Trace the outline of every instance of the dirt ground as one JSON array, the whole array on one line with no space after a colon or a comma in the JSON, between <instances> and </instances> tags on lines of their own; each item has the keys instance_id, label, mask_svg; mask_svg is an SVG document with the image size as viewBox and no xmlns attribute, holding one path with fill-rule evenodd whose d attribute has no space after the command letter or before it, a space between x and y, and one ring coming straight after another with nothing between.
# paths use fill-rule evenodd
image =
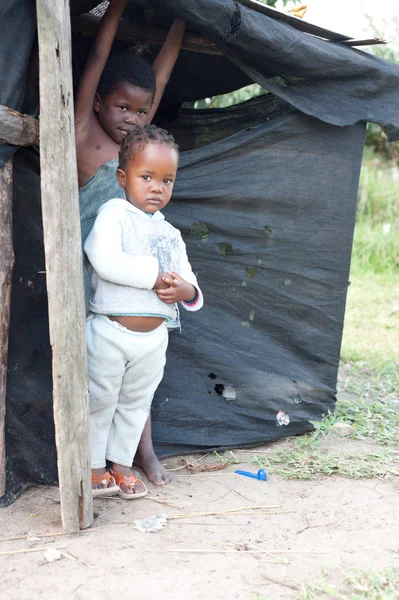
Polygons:
<instances>
[{"instance_id":1,"label":"dirt ground","mask_svg":"<svg viewBox=\"0 0 399 600\"><path fill-rule=\"evenodd\" d=\"M286 480L272 473L266 483L235 474L236 465L230 465L226 470L191 475L185 467L173 471L174 481L164 489L149 485L149 497L130 502L117 498L95 500L95 520L92 530L77 535L41 538L35 542L24 539L4 541L11 537L61 532L58 490L53 487L30 488L11 506L0 511L0 563L3 580L0 589L0 598L10 600L66 599L83 600L95 597L101 600L117 596L129 599L202 600L295 600L301 596L300 587L303 582L313 585L322 577L331 584L341 585L345 575L351 568L379 570L389 567L399 567L399 477L391 476L386 479L352 479L320 476L308 481ZM135 529L134 520L161 514L171 516L184 514L186 518L172 519L158 533L144 533ZM325 443L328 450L349 450L361 453L370 451L374 445L331 435ZM251 450L238 450L234 453L240 460L239 468L256 471L256 465L248 463L252 456L271 451L270 446ZM55 547L66 553L59 561L47 562L44 551ZM245 508L243 512L204 516L187 514ZM169 470L182 466L182 458L176 457L165 461ZM215 461L215 455L211 455L196 464ZM35 552L3 554L21 549ZM199 457L184 457L191 462ZM252 506L266 507L251 511Z\"/></svg>"}]
</instances>

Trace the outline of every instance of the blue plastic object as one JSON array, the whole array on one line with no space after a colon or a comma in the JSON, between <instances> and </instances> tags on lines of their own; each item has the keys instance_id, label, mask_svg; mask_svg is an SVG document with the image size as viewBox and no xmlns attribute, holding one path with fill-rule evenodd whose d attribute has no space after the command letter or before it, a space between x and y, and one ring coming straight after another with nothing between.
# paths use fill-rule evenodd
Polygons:
<instances>
[{"instance_id":1,"label":"blue plastic object","mask_svg":"<svg viewBox=\"0 0 399 600\"><path fill-rule=\"evenodd\" d=\"M262 481L266 481L267 479L267 474L265 470L261 469L256 473L248 472L249 471L236 470L235 473Z\"/></svg>"}]
</instances>

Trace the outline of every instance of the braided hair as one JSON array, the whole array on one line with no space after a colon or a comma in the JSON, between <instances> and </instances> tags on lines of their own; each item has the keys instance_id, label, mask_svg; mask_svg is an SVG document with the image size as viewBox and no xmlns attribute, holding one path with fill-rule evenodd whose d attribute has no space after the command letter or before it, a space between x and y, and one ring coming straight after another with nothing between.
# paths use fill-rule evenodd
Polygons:
<instances>
[{"instance_id":1,"label":"braided hair","mask_svg":"<svg viewBox=\"0 0 399 600\"><path fill-rule=\"evenodd\" d=\"M178 154L180 152L173 136L164 129L159 128L154 125L148 125L142 126L134 125L121 142L119 154L119 168L125 171L128 161L133 159L136 152L143 149L143 148L152 143L156 143L165 145L175 149Z\"/></svg>"}]
</instances>

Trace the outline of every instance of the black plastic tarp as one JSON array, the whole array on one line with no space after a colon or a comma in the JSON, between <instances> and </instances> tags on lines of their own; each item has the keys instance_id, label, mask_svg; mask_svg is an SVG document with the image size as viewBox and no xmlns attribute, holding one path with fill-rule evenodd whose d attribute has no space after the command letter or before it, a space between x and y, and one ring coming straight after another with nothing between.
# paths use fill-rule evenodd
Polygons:
<instances>
[{"instance_id":1,"label":"black plastic tarp","mask_svg":"<svg viewBox=\"0 0 399 600\"><path fill-rule=\"evenodd\" d=\"M253 444L310 430L310 421L333 409L348 277L358 181L366 119L393 126L399 126L398 67L353 50L311 38L269 18L254 14L235 2L166 0L161 7L185 17L190 27L212 38L240 68L228 69L223 87L233 89L240 77L257 79L275 94L241 107L209 112L183 111L168 123L184 147L173 199L165 212L168 219L181 229L205 296L205 309L194 315L183 313L183 333L171 333L165 377L156 395L153 410L154 438L157 449L162 455L199 449ZM39 156L35 149L22 149L14 156L14 238L16 261L13 281L6 420L7 493L0 503L8 503L27 482L55 482L57 477L52 410L51 353L48 334L47 304L40 204ZM197 92L196 72L181 69L188 53L177 64L166 97L171 104L195 99ZM1 63L0 79L9 78L19 94L22 81L12 69L12 53L8 52L9 64ZM221 87L203 68L204 96ZM31 2L10 0L10 18ZM30 57L34 42L29 37L24 58ZM0 103L11 103L12 95L3 96L0 85ZM28 78L31 85L38 86L34 69ZM23 98L11 105L22 110ZM224 75L219 56L218 79ZM0 46L12 42L6 37L0 39ZM29 70L23 60L25 78Z\"/></svg>"},{"instance_id":2,"label":"black plastic tarp","mask_svg":"<svg viewBox=\"0 0 399 600\"><path fill-rule=\"evenodd\" d=\"M165 377L154 399L153 419L155 447L162 455L199 449L254 444L310 430L310 421L333 409L356 203L357 185L364 138L364 125L338 129L298 113L283 116L201 148L183 153L173 199L165 211L167 218L182 231L194 269L198 275L206 301L203 310L195 314L182 313L182 333L171 332ZM51 352L49 347L40 205L38 155L27 149L15 155L15 239L16 263L13 286L6 425L7 429L7 502L29 481L55 482L57 477L52 412ZM235 399L223 397L223 388L234 388Z\"/></svg>"},{"instance_id":3,"label":"black plastic tarp","mask_svg":"<svg viewBox=\"0 0 399 600\"><path fill-rule=\"evenodd\" d=\"M391 140L399 138L399 66L360 50L305 34L287 24L255 11L234 0L130 0L125 18L141 23L147 20L167 27L175 15L184 18L190 31L200 33L212 40L223 53L223 57L182 52L165 93L165 100L160 109L164 113L177 104L228 92L254 81L302 112L334 125L345 126L368 120L383 125ZM37 81L36 28L34 4L31 0L0 0L0 104L31 114L37 114ZM74 15L94 7L97 2L88 0L70 0L71 10ZM0 144L0 165L15 149ZM137 6L148 10L137 14ZM157 53L156 48L150 52L149 59Z\"/></svg>"}]
</instances>

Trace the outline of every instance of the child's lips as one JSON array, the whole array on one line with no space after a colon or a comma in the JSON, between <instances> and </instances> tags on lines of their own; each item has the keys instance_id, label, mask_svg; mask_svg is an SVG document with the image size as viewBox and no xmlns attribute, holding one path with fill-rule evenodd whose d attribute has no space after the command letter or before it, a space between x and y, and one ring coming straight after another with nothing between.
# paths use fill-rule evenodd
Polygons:
<instances>
[{"instance_id":1,"label":"child's lips","mask_svg":"<svg viewBox=\"0 0 399 600\"><path fill-rule=\"evenodd\" d=\"M126 124L124 126L118 127L118 130L122 132L125 135L131 131L133 129L134 125L130 125Z\"/></svg>"},{"instance_id":2,"label":"child's lips","mask_svg":"<svg viewBox=\"0 0 399 600\"><path fill-rule=\"evenodd\" d=\"M147 201L149 204L153 204L157 205L162 203L162 199L158 197L150 197L152 198L148 198Z\"/></svg>"}]
</instances>

